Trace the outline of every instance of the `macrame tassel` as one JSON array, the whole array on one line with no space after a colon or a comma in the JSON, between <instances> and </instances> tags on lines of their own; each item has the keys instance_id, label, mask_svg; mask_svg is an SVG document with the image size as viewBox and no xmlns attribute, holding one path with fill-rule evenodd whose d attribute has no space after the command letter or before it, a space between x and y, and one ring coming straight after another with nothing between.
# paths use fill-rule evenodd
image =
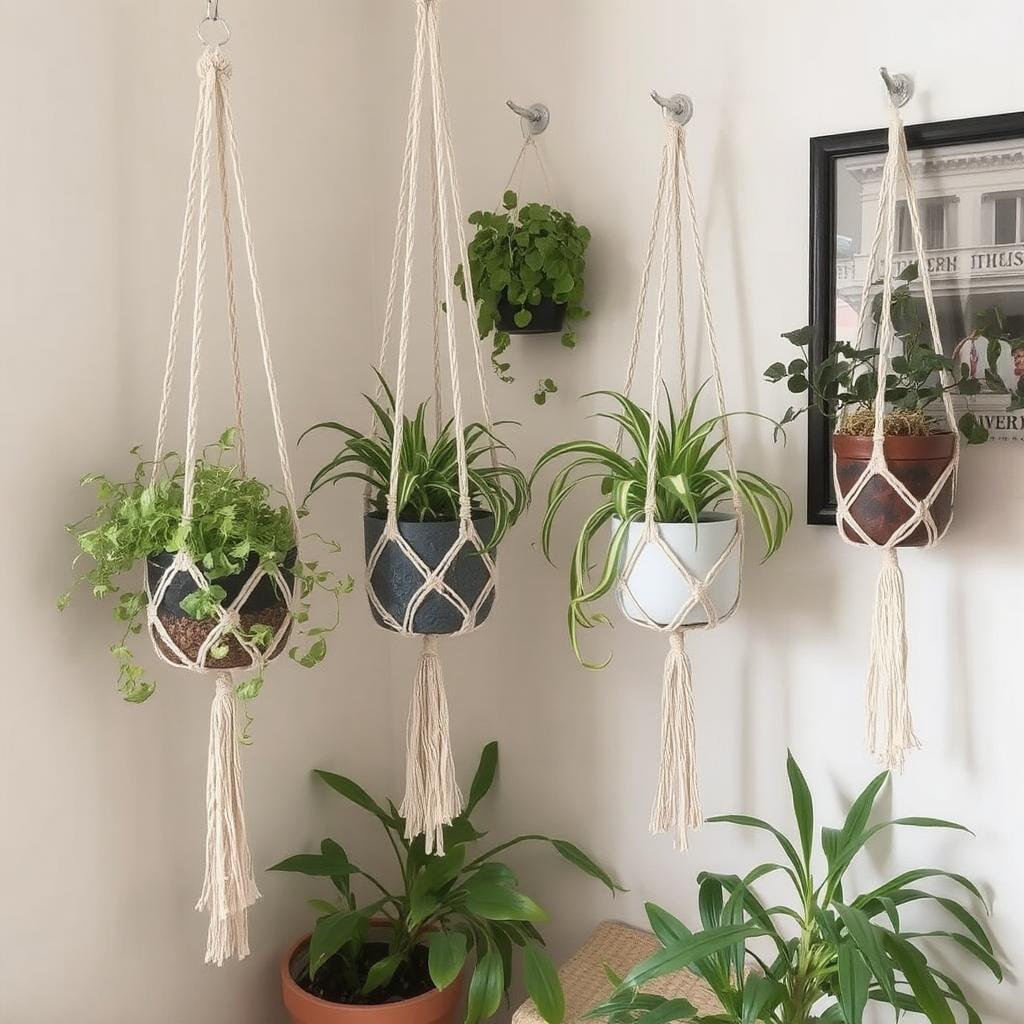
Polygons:
<instances>
[{"instance_id":1,"label":"macrame tassel","mask_svg":"<svg viewBox=\"0 0 1024 1024\"><path fill-rule=\"evenodd\" d=\"M696 759L696 730L691 665L685 650L683 629L670 633L670 649L665 662L663 681L661 751L658 787L650 822L650 832L655 833L675 831L675 848L684 852L688 846L688 831L699 829L704 818L700 800Z\"/></svg>"},{"instance_id":2,"label":"macrame tassel","mask_svg":"<svg viewBox=\"0 0 1024 1024\"><path fill-rule=\"evenodd\" d=\"M426 636L414 684L407 726L407 757L406 790L400 811L406 822L406 838L410 839L424 833L427 854L444 855L443 826L449 824L462 811L463 801L456 779L450 740L449 712L436 636Z\"/></svg>"},{"instance_id":3,"label":"macrame tassel","mask_svg":"<svg viewBox=\"0 0 1024 1024\"><path fill-rule=\"evenodd\" d=\"M202 894L196 906L197 911L208 910L210 918L205 962L219 965L234 956L240 960L249 955L247 911L260 897L255 881L244 816L244 800L236 701L232 679L227 672L218 676L216 694L212 703L207 784L207 819L206 874Z\"/></svg>"},{"instance_id":4,"label":"macrame tassel","mask_svg":"<svg viewBox=\"0 0 1024 1024\"><path fill-rule=\"evenodd\" d=\"M908 650L905 615L905 595L903 575L895 548L886 548L877 586L872 632L867 694L867 728L869 749L888 770L902 770L907 751L921 747L914 731L909 699L907 672ZM880 719L884 713L886 720L883 727ZM884 741L880 734L884 729Z\"/></svg>"}]
</instances>

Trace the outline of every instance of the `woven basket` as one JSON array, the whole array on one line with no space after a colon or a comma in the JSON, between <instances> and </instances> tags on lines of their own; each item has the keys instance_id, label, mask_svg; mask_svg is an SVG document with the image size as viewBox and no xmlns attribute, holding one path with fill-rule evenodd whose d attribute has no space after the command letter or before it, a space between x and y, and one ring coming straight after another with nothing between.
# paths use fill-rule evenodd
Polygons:
<instances>
[{"instance_id":1,"label":"woven basket","mask_svg":"<svg viewBox=\"0 0 1024 1024\"><path fill-rule=\"evenodd\" d=\"M559 970L566 1000L565 1024L576 1024L589 1009L606 1000L613 988L603 971L606 964L621 978L634 966L661 948L657 939L649 932L612 921L605 921L598 926L585 943ZM702 979L690 972L683 970L660 978L643 987L643 991L671 998L685 998L702 1014L721 1013L722 1008L713 992ZM531 999L527 1000L515 1011L512 1024L545 1024Z\"/></svg>"}]
</instances>

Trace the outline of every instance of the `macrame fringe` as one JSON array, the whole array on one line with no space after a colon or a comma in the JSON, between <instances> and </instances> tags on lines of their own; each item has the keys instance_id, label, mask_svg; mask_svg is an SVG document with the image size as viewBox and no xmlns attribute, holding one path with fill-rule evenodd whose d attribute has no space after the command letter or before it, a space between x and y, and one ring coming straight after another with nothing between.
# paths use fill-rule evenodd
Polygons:
<instances>
[{"instance_id":1,"label":"macrame fringe","mask_svg":"<svg viewBox=\"0 0 1024 1024\"><path fill-rule=\"evenodd\" d=\"M220 966L233 956L242 961L249 953L247 911L260 897L254 875L245 822L237 708L233 681L227 672L218 676L216 694L212 703L207 784L207 833L205 882L196 910L208 910L210 918L205 961Z\"/></svg>"},{"instance_id":2,"label":"macrame fringe","mask_svg":"<svg viewBox=\"0 0 1024 1024\"><path fill-rule=\"evenodd\" d=\"M449 712L436 636L426 636L414 683L407 726L406 790L400 811L406 822L406 838L411 839L421 834L425 836L426 854L444 855L443 826L448 825L463 809L463 797L457 784L450 738Z\"/></svg>"},{"instance_id":3,"label":"macrame fringe","mask_svg":"<svg viewBox=\"0 0 1024 1024\"><path fill-rule=\"evenodd\" d=\"M920 748L920 742L914 732L909 696L907 673L908 649L906 626L904 580L896 548L885 548L877 586L872 631L867 693L867 729L869 749L887 769L902 771L907 751Z\"/></svg>"},{"instance_id":4,"label":"macrame fringe","mask_svg":"<svg viewBox=\"0 0 1024 1024\"><path fill-rule=\"evenodd\" d=\"M665 662L663 682L661 752L658 786L650 822L651 833L675 832L674 843L677 850L684 851L688 848L688 832L699 830L703 820L696 759L696 728L691 663L685 650L683 629L670 633L670 649Z\"/></svg>"}]
</instances>

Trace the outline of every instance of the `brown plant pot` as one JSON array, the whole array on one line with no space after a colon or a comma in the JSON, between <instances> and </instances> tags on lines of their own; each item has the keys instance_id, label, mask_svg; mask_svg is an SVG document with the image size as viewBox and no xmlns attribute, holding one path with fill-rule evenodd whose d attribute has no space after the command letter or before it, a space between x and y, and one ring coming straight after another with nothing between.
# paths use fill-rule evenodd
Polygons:
<instances>
[{"instance_id":1,"label":"brown plant pot","mask_svg":"<svg viewBox=\"0 0 1024 1024\"><path fill-rule=\"evenodd\" d=\"M305 991L296 981L293 975L293 962L309 943L311 936L306 936L288 951L281 961L280 970L283 1002L293 1024L454 1024L458 1014L462 991L462 977L458 979L442 991L433 989L411 999L377 1005L351 1005L324 1001Z\"/></svg>"},{"instance_id":2,"label":"brown plant pot","mask_svg":"<svg viewBox=\"0 0 1024 1024\"><path fill-rule=\"evenodd\" d=\"M947 432L924 436L891 436L884 439L884 454L890 472L919 500L927 497L953 459L955 450L955 435ZM850 507L850 515L874 543L884 546L913 513L911 508L886 480L877 476L870 480ZM855 487L872 455L874 438L836 434L833 439L837 479L841 493L845 496ZM952 516L953 481L951 476L932 503L931 512L940 535L947 528ZM928 533L923 523L897 545L901 547L919 547L928 544ZM842 522L845 537L856 543L865 543L848 522Z\"/></svg>"}]
</instances>

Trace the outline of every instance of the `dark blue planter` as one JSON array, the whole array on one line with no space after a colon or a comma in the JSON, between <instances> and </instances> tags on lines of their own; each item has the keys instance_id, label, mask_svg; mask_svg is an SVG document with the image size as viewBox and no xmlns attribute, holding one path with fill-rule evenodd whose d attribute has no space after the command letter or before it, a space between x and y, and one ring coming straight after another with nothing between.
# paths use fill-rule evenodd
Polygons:
<instances>
[{"instance_id":1,"label":"dark blue planter","mask_svg":"<svg viewBox=\"0 0 1024 1024\"><path fill-rule=\"evenodd\" d=\"M423 583L423 576L397 545L391 543L384 548L372 574L370 585L381 604L396 621L402 623L410 603ZM431 570L439 565L457 540L459 529L458 522L400 522L398 526L401 536ZM469 607L473 606L489 582L489 573L481 556L471 544L465 544L451 565L446 576L446 582ZM413 618L413 632L420 635L444 635L458 632L465 624L461 613L442 595L431 593L421 604ZM371 512L364 517L365 550L367 561L384 531L385 517ZM474 513L476 529L486 544L493 535L494 521L490 513ZM478 625L488 617L495 599L493 591L484 601L476 620ZM392 628L378 613L371 601L371 610L377 623L385 628ZM494 560L497 553L492 551L489 556Z\"/></svg>"}]
</instances>

